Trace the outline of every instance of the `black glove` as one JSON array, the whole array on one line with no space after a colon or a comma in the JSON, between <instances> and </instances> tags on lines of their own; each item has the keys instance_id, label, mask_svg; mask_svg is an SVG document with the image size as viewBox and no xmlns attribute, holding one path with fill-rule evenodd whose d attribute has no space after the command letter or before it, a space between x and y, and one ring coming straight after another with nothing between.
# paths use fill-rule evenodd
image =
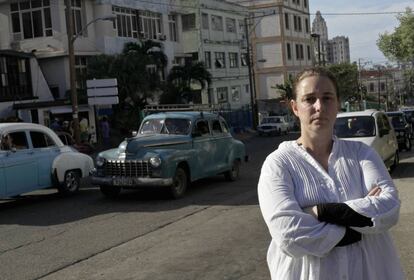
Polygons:
<instances>
[{"instance_id":1,"label":"black glove","mask_svg":"<svg viewBox=\"0 0 414 280\"><path fill-rule=\"evenodd\" d=\"M356 212L345 203L323 203L317 205L318 220L324 222L350 227L351 226L358 227L373 226L373 223L370 218L364 216Z\"/></svg>"},{"instance_id":2,"label":"black glove","mask_svg":"<svg viewBox=\"0 0 414 280\"><path fill-rule=\"evenodd\" d=\"M361 233L358 232L352 229L347 227L346 230L346 232L344 236L339 242L339 243L334 246L336 247L340 247L349 245L353 243L355 243L361 240L362 236Z\"/></svg>"}]
</instances>

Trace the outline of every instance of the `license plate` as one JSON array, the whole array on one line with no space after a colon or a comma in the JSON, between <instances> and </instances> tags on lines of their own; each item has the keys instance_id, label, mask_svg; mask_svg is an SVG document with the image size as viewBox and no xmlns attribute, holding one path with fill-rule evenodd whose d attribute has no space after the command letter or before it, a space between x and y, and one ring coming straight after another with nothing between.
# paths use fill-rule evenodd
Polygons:
<instances>
[{"instance_id":1,"label":"license plate","mask_svg":"<svg viewBox=\"0 0 414 280\"><path fill-rule=\"evenodd\" d=\"M113 185L116 186L130 186L135 185L135 180L132 178L125 178L122 177L118 178L114 178L113 181Z\"/></svg>"}]
</instances>

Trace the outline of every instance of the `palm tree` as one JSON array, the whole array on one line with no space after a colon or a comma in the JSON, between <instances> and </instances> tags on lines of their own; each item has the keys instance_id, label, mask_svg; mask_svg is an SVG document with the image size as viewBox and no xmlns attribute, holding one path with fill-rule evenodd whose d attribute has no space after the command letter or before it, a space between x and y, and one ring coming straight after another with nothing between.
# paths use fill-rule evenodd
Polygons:
<instances>
[{"instance_id":1,"label":"palm tree","mask_svg":"<svg viewBox=\"0 0 414 280\"><path fill-rule=\"evenodd\" d=\"M193 101L195 92L197 92L194 88L195 84L199 86L201 90L203 89L211 83L211 79L212 77L209 71L207 70L202 62L197 62L195 63L188 63L182 66L174 66L171 70L168 76L167 80L170 85L174 86L178 94L177 98L179 102L185 102Z\"/></svg>"}]
</instances>

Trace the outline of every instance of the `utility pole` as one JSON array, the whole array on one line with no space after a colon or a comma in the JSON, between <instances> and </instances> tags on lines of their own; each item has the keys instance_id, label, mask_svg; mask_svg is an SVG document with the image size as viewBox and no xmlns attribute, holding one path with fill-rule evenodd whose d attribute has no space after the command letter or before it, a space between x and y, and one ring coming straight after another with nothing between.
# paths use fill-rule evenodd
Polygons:
<instances>
[{"instance_id":1,"label":"utility pole","mask_svg":"<svg viewBox=\"0 0 414 280\"><path fill-rule=\"evenodd\" d=\"M378 66L377 70L378 68L378 110L381 110L381 106L380 93L380 77L381 73L380 71L380 67Z\"/></svg>"},{"instance_id":2,"label":"utility pole","mask_svg":"<svg viewBox=\"0 0 414 280\"><path fill-rule=\"evenodd\" d=\"M73 121L72 123L73 127L74 139L79 145L80 141L80 132L78 112L78 102L76 84L75 62L74 47L74 34L73 17L71 4L71 0L65 0L66 11L66 22L68 45L69 72L70 80L70 92L72 107L72 117Z\"/></svg>"},{"instance_id":3,"label":"utility pole","mask_svg":"<svg viewBox=\"0 0 414 280\"><path fill-rule=\"evenodd\" d=\"M258 124L257 117L256 106L255 89L253 83L252 63L250 47L249 33L248 22L248 18L244 18L245 30L246 35L247 55L247 61L249 77L251 103L252 121L253 129L256 129Z\"/></svg>"}]
</instances>

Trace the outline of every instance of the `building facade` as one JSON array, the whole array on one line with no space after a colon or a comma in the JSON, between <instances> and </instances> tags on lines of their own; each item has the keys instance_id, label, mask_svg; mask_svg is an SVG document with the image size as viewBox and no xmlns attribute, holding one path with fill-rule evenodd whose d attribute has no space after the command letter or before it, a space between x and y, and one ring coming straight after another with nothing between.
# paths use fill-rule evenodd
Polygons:
<instances>
[{"instance_id":1,"label":"building facade","mask_svg":"<svg viewBox=\"0 0 414 280\"><path fill-rule=\"evenodd\" d=\"M72 13L76 37L74 41L75 63L78 89L85 89L85 77L89 57L101 54L120 54L126 42L140 42L151 40L161 43L163 51L169 59L163 77L175 65L183 64L190 61L204 61L214 80L208 89L200 90L200 103L221 103L236 109L250 103L250 91L247 66L243 49L245 37L242 22L247 13L247 8L236 4L217 0L199 0L195 1L181 0L160 0L156 2L119 0L98 1L87 0L83 1L72 1ZM68 48L64 0L47 0L15 1L8 0L0 2L0 48L3 52L0 57L3 80L10 71L10 55L29 61L24 69L16 64L14 72L24 75L30 69L29 93L21 94L3 90L0 94L0 117L10 115L18 103L26 104L17 106L19 116L26 121L38 121L47 125L47 115L70 114L71 110L70 104L56 108L54 101L68 100L70 87ZM81 105L80 111L85 110L85 117L94 122L93 109L87 104ZM117 20L112 21L98 20L114 14ZM8 84L2 82L2 87ZM158 102L154 99L148 102Z\"/></svg>"},{"instance_id":2,"label":"building facade","mask_svg":"<svg viewBox=\"0 0 414 280\"><path fill-rule=\"evenodd\" d=\"M328 49L327 47L328 52L327 53L328 63L333 64L346 63L350 63L350 52L349 41L348 37L342 36L337 36L327 41L329 42L328 43Z\"/></svg>"},{"instance_id":3,"label":"building facade","mask_svg":"<svg viewBox=\"0 0 414 280\"><path fill-rule=\"evenodd\" d=\"M288 107L280 103L280 100L283 96L281 91L277 90L276 85L281 85L305 68L313 65L313 55L311 39L311 34L309 14L309 5L307 0L270 0L254 1L232 0L249 8L250 15L247 19L249 41L252 52L250 59L254 77L255 96L258 101L259 111L273 111L286 113Z\"/></svg>"},{"instance_id":4,"label":"building facade","mask_svg":"<svg viewBox=\"0 0 414 280\"><path fill-rule=\"evenodd\" d=\"M317 61L322 64L323 64L327 61L326 54L327 56L328 40L328 30L326 22L319 11L317 11L314 19L312 23L312 34L317 34L318 39L317 40L314 44L314 49L315 57L320 57L320 61Z\"/></svg>"}]
</instances>

